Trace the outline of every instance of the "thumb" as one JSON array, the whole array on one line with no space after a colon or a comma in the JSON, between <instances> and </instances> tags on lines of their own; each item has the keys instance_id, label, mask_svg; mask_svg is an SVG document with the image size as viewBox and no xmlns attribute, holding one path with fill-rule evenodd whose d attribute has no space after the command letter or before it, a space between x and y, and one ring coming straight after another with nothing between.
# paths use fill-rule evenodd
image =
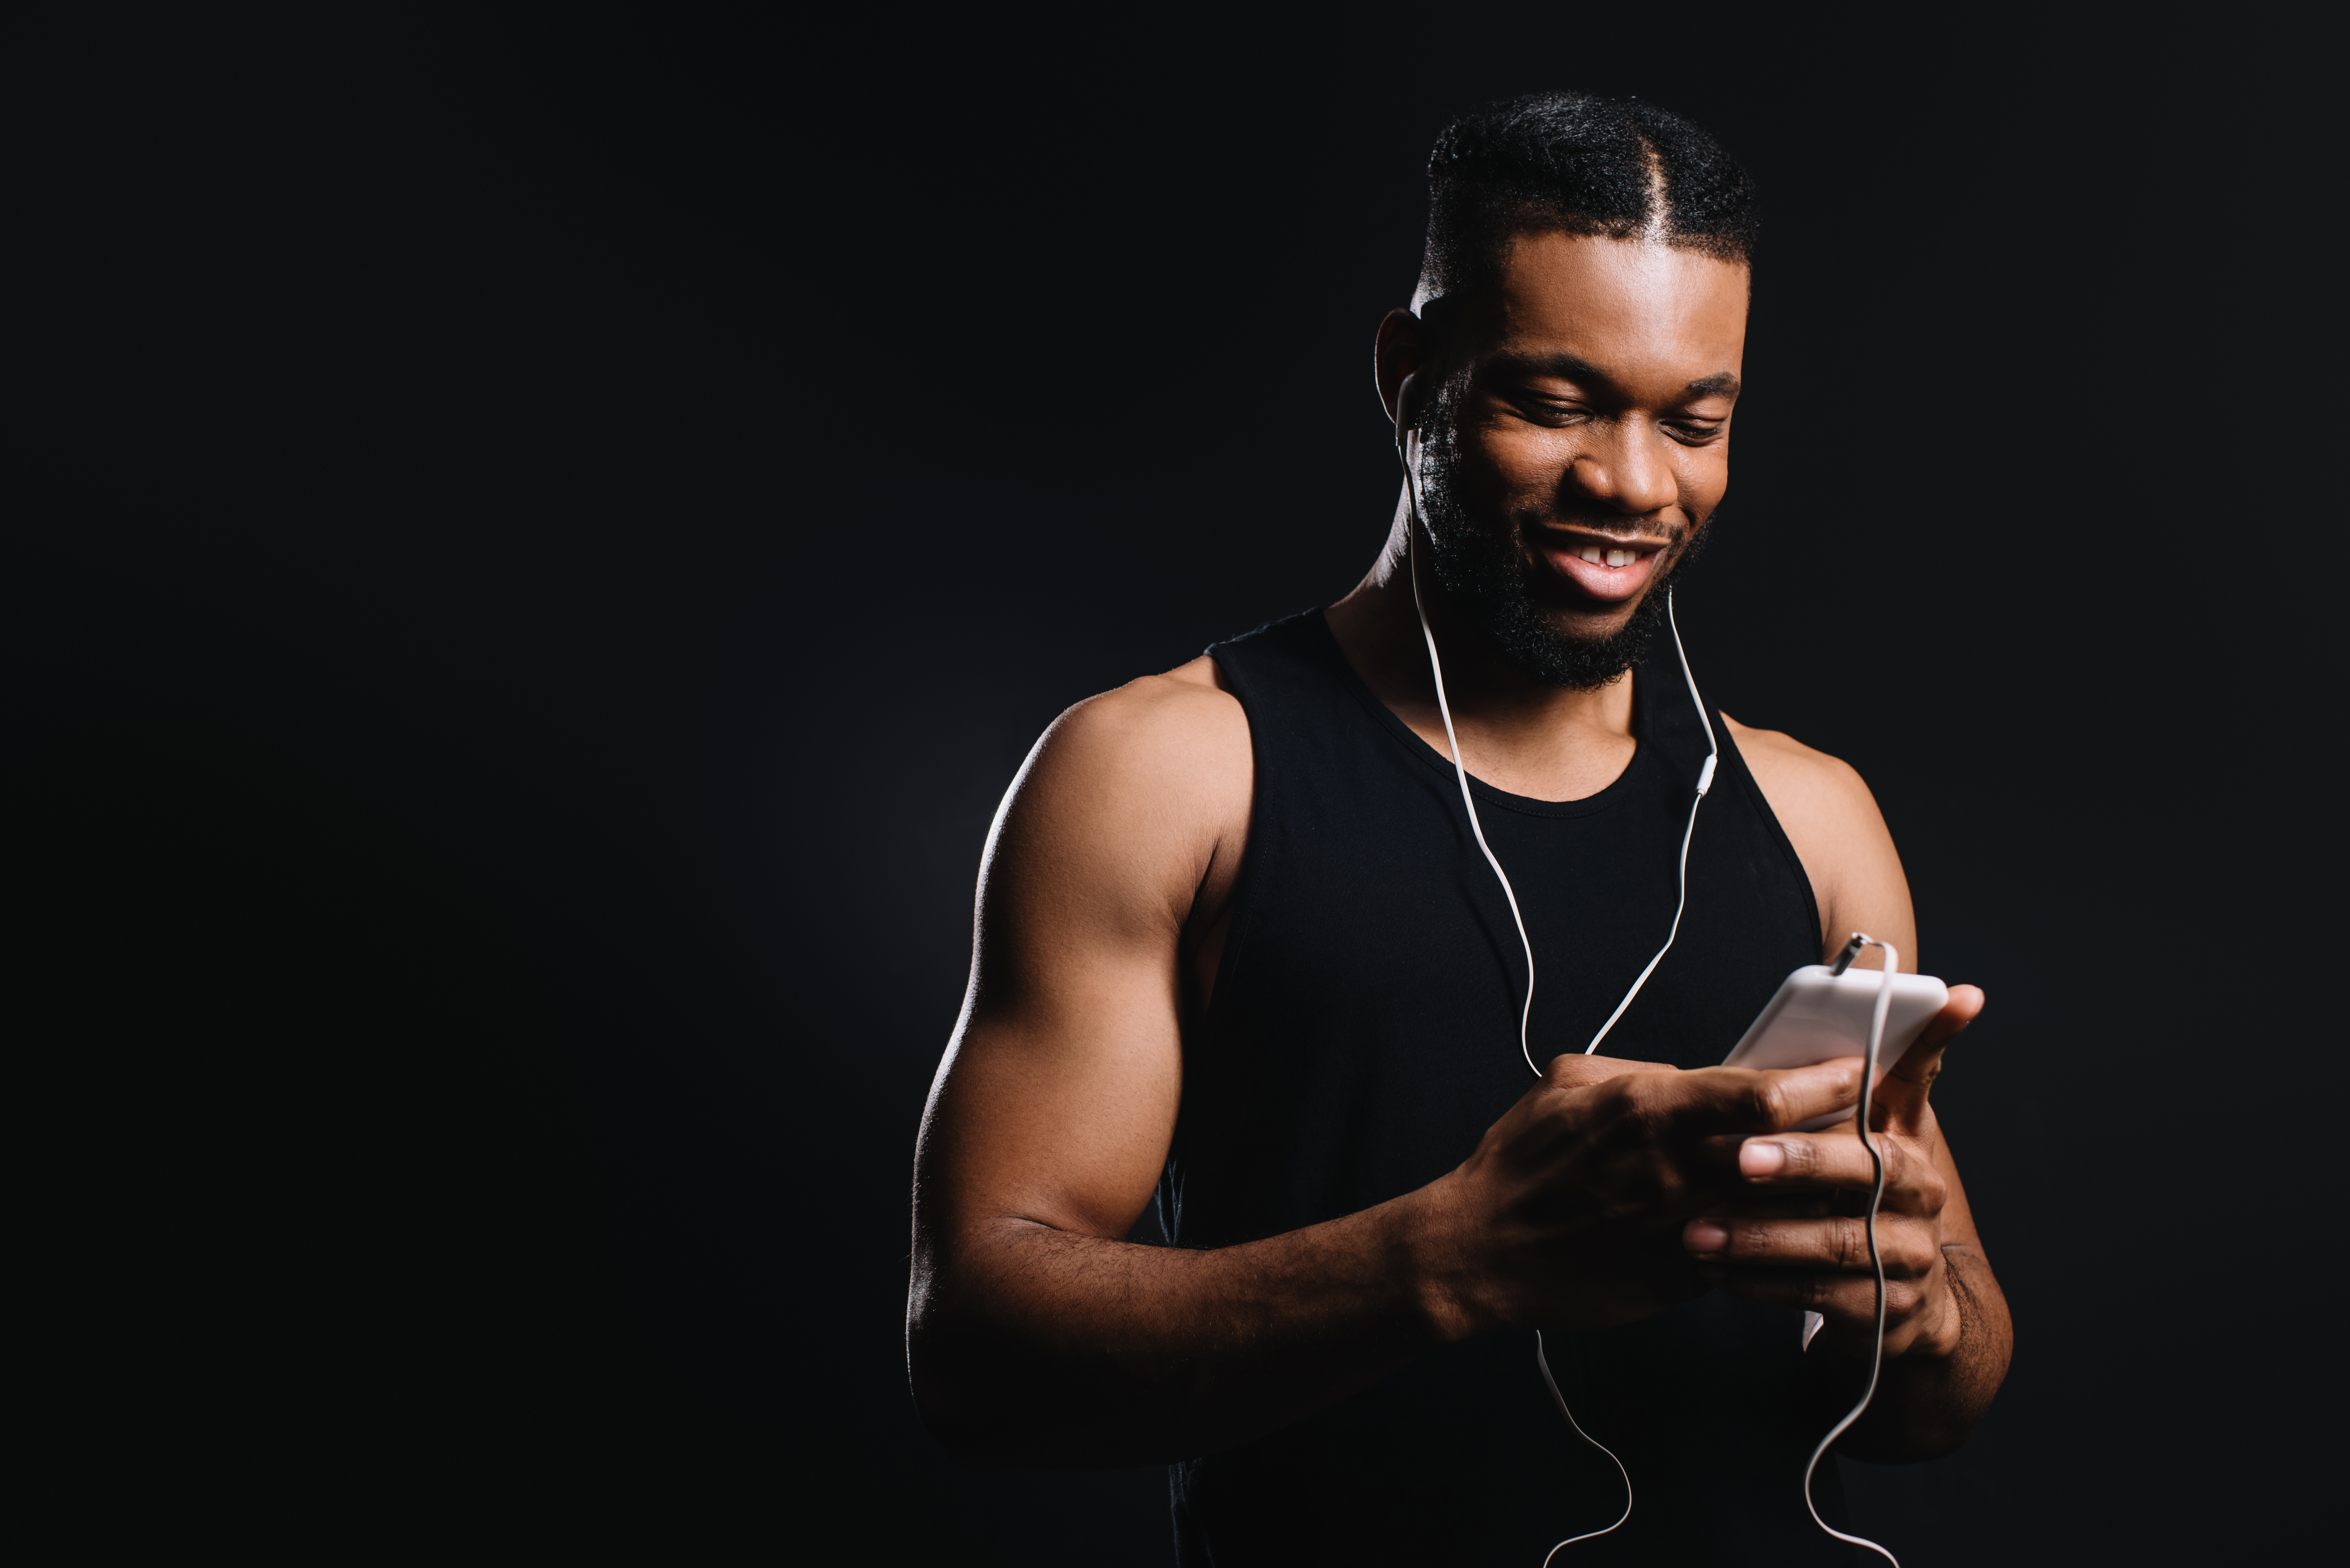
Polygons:
<instances>
[{"instance_id":1,"label":"thumb","mask_svg":"<svg viewBox=\"0 0 2350 1568\"><path fill-rule=\"evenodd\" d=\"M1978 1016L1985 1004L1986 995L1978 986L1951 986L1946 1004L1928 1023L1922 1034L1885 1077L1875 1092L1872 1122L1875 1128L1907 1135L1916 1134L1925 1122L1929 1088L1941 1069L1943 1053L1949 1044Z\"/></svg>"}]
</instances>

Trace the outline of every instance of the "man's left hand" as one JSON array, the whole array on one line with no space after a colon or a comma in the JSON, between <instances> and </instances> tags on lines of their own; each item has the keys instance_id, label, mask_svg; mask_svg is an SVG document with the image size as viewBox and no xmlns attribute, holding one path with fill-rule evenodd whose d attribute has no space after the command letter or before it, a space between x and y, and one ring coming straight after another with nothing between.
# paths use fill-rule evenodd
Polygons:
<instances>
[{"instance_id":1,"label":"man's left hand","mask_svg":"<svg viewBox=\"0 0 2350 1568\"><path fill-rule=\"evenodd\" d=\"M1819 1131L1778 1133L1744 1139L1738 1148L1738 1168L1755 1200L1686 1225L1682 1238L1705 1282L1735 1295L1816 1310L1826 1318L1822 1333L1840 1347L1865 1355L1875 1335L1876 1301L1865 1214L1876 1177L1869 1154L1850 1120ZM1949 1196L1948 1158L1928 1095L1946 1046L1981 1010L1985 994L1974 986L1956 986L1945 1006L1873 1096L1873 1138L1886 1164L1886 1186L1877 1222L1886 1280L1886 1355L1950 1356L1958 1348L1962 1324L1945 1255L1944 1211Z\"/></svg>"}]
</instances>

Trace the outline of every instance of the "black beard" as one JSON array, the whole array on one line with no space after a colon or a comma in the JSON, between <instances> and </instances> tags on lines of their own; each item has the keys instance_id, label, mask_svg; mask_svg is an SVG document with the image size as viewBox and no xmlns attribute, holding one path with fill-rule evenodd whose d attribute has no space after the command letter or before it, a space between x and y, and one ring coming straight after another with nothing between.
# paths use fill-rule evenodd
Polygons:
<instances>
[{"instance_id":1,"label":"black beard","mask_svg":"<svg viewBox=\"0 0 2350 1568\"><path fill-rule=\"evenodd\" d=\"M1430 437L1423 448L1418 507L1428 532L1436 579L1475 624L1530 680L1573 691L1594 691L1613 683L1643 659L1669 611L1668 578L1692 558L1706 531L1689 536L1678 557L1664 563L1624 626L1604 639L1579 639L1558 631L1539 614L1527 587L1522 527L1514 522L1503 536L1477 524L1461 504L1458 483L1459 450L1451 400L1440 393L1423 421Z\"/></svg>"}]
</instances>

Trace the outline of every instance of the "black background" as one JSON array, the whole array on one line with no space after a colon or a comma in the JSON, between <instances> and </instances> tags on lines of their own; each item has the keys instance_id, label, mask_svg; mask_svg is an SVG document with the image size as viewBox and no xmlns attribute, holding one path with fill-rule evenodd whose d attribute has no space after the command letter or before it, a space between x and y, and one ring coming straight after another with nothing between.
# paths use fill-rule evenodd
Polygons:
<instances>
[{"instance_id":1,"label":"black background","mask_svg":"<svg viewBox=\"0 0 2350 1568\"><path fill-rule=\"evenodd\" d=\"M5 595L21 1135L47 1440L88 1540L158 1527L249 1542L629 1540L647 1554L1090 1563L1168 1560L1160 1473L962 1475L938 1457L910 1414L900 1351L911 1136L965 979L972 876L991 811L1034 737L1064 705L1349 587L1385 535L1397 472L1369 375L1371 330L1414 278L1428 145L1448 116L1483 99L1559 84L1648 97L1708 125L1757 175L1768 204L1731 500L1681 605L1693 664L1723 708L1851 760L1875 787L1913 878L1927 968L1991 993L1937 1093L2020 1328L2011 1382L1971 1445L1933 1465L1847 1469L1860 1526L1919 1564L2199 1555L2286 1539L2335 1395L2323 1392L2330 1038L2314 1012L2334 846L2326 669L2338 334L2317 244L2331 224L2310 34L2293 13L1788 16L1495 6L1459 16L876 19L722 29L484 16L463 25L77 22L23 55L11 162L23 355Z\"/></svg>"}]
</instances>

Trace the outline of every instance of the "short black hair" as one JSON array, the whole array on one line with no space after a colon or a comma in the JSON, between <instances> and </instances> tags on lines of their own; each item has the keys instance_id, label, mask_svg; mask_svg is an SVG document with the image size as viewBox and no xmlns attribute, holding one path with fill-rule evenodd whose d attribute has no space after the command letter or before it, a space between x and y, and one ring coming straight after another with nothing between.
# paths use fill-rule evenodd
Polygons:
<instances>
[{"instance_id":1,"label":"short black hair","mask_svg":"<svg viewBox=\"0 0 2350 1568\"><path fill-rule=\"evenodd\" d=\"M1559 91L1535 94L1483 107L1456 119L1438 138L1429 161L1430 213L1420 286L1429 296L1471 290L1490 280L1516 234L1543 232L1623 238L1643 236L1751 266L1759 234L1759 191L1746 171L1704 130L1674 114L1642 101Z\"/></svg>"}]
</instances>

